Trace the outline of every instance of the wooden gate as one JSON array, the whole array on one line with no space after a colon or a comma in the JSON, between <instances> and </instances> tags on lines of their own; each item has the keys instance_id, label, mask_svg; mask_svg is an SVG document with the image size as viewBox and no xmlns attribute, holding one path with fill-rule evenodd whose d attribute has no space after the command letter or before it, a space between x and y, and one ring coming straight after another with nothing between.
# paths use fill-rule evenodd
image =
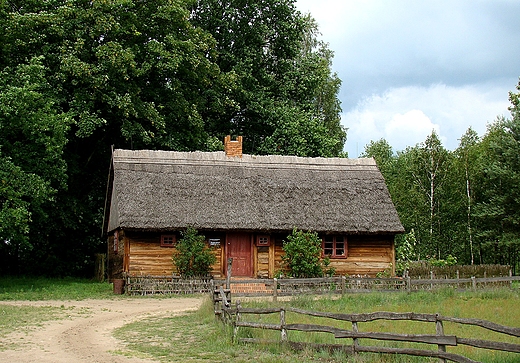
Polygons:
<instances>
[{"instance_id":1,"label":"wooden gate","mask_svg":"<svg viewBox=\"0 0 520 363\"><path fill-rule=\"evenodd\" d=\"M226 237L226 244L227 258L233 258L232 269L232 277L252 277L253 270L252 257L252 249L251 236L247 233L228 233Z\"/></svg>"}]
</instances>

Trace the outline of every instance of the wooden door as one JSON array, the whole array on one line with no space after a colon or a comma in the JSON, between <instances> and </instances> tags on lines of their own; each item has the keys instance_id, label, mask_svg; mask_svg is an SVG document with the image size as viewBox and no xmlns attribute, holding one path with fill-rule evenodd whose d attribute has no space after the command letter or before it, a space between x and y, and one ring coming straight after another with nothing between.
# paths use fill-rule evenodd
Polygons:
<instances>
[{"instance_id":1,"label":"wooden door","mask_svg":"<svg viewBox=\"0 0 520 363\"><path fill-rule=\"evenodd\" d=\"M227 258L233 258L232 269L232 277L251 277L253 272L252 265L252 253L251 236L246 233L228 233L226 237L227 249Z\"/></svg>"}]
</instances>

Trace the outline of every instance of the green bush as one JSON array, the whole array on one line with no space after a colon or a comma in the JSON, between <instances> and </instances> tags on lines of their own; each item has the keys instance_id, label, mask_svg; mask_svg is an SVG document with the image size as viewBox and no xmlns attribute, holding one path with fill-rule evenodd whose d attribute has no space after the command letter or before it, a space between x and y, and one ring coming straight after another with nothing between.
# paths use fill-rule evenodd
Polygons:
<instances>
[{"instance_id":1,"label":"green bush","mask_svg":"<svg viewBox=\"0 0 520 363\"><path fill-rule=\"evenodd\" d=\"M329 259L322 260L322 240L318 237L317 233L300 231L295 228L283 244L283 250L285 254L282 258L289 271L289 275L293 277L302 278L322 277L325 273L323 268L327 268L326 274L333 274L334 270L328 266Z\"/></svg>"},{"instance_id":2,"label":"green bush","mask_svg":"<svg viewBox=\"0 0 520 363\"><path fill-rule=\"evenodd\" d=\"M182 237L177 243L175 252L173 254L173 262L178 272L181 276L190 278L195 277L203 277L208 276L211 269L211 265L216 262L216 258L214 255L206 245L204 235L199 235L197 230L189 226L184 232L181 232Z\"/></svg>"}]
</instances>

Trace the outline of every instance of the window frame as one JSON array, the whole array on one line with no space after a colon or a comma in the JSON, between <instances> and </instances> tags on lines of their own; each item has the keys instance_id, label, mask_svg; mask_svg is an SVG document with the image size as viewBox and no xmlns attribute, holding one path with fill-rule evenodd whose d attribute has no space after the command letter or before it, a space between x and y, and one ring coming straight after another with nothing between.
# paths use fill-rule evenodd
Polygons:
<instances>
[{"instance_id":1,"label":"window frame","mask_svg":"<svg viewBox=\"0 0 520 363\"><path fill-rule=\"evenodd\" d=\"M256 245L259 246L270 246L271 242L269 235L258 235L256 239ZM265 238L266 242L261 242L261 240L264 240Z\"/></svg>"},{"instance_id":2,"label":"window frame","mask_svg":"<svg viewBox=\"0 0 520 363\"><path fill-rule=\"evenodd\" d=\"M348 256L348 248L347 237L343 235L327 235L322 237L322 257L328 257L332 259L346 259ZM343 254L338 254L338 251L343 249ZM332 246L326 246L326 243L332 243ZM332 250L332 253L326 253L326 250ZM343 247L339 246L339 244L343 244ZM342 241L338 241L338 239L342 239Z\"/></svg>"},{"instance_id":3,"label":"window frame","mask_svg":"<svg viewBox=\"0 0 520 363\"><path fill-rule=\"evenodd\" d=\"M166 248L173 248L175 247L177 242L177 238L176 235L172 234L163 234L165 235L161 235L160 246ZM171 242L168 241L172 240L171 241Z\"/></svg>"}]
</instances>

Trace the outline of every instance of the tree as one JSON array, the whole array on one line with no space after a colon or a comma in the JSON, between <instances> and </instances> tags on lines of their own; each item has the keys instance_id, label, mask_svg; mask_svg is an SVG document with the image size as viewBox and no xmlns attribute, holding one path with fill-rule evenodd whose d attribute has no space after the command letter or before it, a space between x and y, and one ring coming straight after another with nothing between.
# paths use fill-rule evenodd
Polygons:
<instances>
[{"instance_id":1,"label":"tree","mask_svg":"<svg viewBox=\"0 0 520 363\"><path fill-rule=\"evenodd\" d=\"M204 277L208 276L211 270L211 266L216 262L216 258L206 245L204 236L198 234L197 230L191 227L182 232L182 238L177 242L173 256L173 263L182 277Z\"/></svg>"},{"instance_id":2,"label":"tree","mask_svg":"<svg viewBox=\"0 0 520 363\"><path fill-rule=\"evenodd\" d=\"M475 215L478 220L478 237L483 249L483 260L491 263L510 264L514 267L518 262L520 247L520 240L519 236L520 228L520 162L518 158L520 151L520 121L517 116L512 119L498 118L489 128L482 141L485 150L483 166L480 174L481 184L478 189L478 202L475 208Z\"/></svg>"},{"instance_id":3,"label":"tree","mask_svg":"<svg viewBox=\"0 0 520 363\"><path fill-rule=\"evenodd\" d=\"M66 184L66 166L63 156L67 132L71 121L67 115L54 108L56 101L51 88L45 79L45 69L41 57L31 58L28 64L22 64L14 68L7 67L0 71L0 212L0 247L1 263L0 270L16 272L21 262L29 262L28 255L36 243L29 238L33 221L46 218L48 209L56 206L55 199L57 192L64 189Z\"/></svg>"},{"instance_id":4,"label":"tree","mask_svg":"<svg viewBox=\"0 0 520 363\"><path fill-rule=\"evenodd\" d=\"M465 211L466 218L465 222L467 235L467 240L470 253L470 264L473 265L475 261L474 251L473 220L474 193L473 186L475 182L477 170L478 150L479 138L477 133L470 127L462 137L461 137L459 146L455 153L458 164L457 169L462 172L464 183L463 199L465 200Z\"/></svg>"},{"instance_id":5,"label":"tree","mask_svg":"<svg viewBox=\"0 0 520 363\"><path fill-rule=\"evenodd\" d=\"M388 183L392 173L393 165L395 161L395 157L392 148L388 142L384 138L377 141L372 141L364 147L364 151L359 157L371 157L375 159L376 163L384 177L387 182Z\"/></svg>"},{"instance_id":6,"label":"tree","mask_svg":"<svg viewBox=\"0 0 520 363\"><path fill-rule=\"evenodd\" d=\"M236 80L236 88L229 88L226 97L234 100L234 107L219 108L224 113L208 115L208 128L211 134L223 136L227 134L244 135L248 142L244 146L247 153L274 154L290 154L304 156L338 156L342 151L346 136L345 130L340 125L340 108L337 96L340 84L338 77L330 71L332 54L325 44L316 41L317 30L316 23L308 16L304 16L297 12L293 0L256 0L252 1L236 0L199 0L192 10L195 24L212 34L217 43L218 58L217 63L221 71Z\"/></svg>"},{"instance_id":7,"label":"tree","mask_svg":"<svg viewBox=\"0 0 520 363\"><path fill-rule=\"evenodd\" d=\"M7 74L37 58L40 63L40 76L48 86L39 101L47 106L40 109L39 116L23 120L28 129L38 130L36 120L61 115L68 120L66 131L55 142L64 141L63 154L54 159L62 164L62 171L49 174L62 177L62 189L54 195L55 206L42 209L38 215L33 212L28 238L34 248L27 257L34 262L27 268L37 267L36 273L68 274L91 273L91 256L106 249L100 235L106 186L106 175L110 159L110 147L188 150L204 150L211 142L201 115L207 110L228 101L219 97L221 87L232 86L232 80L222 77L215 62L215 43L211 35L191 24L187 1L174 2L163 0L153 2L115 1L50 0L34 2L16 1L0 2L0 70ZM28 154L24 157L35 164L42 157ZM11 77L7 86L15 85L16 79ZM9 156L4 145L2 154Z\"/></svg>"},{"instance_id":8,"label":"tree","mask_svg":"<svg viewBox=\"0 0 520 363\"><path fill-rule=\"evenodd\" d=\"M436 257L441 259L441 244L439 239L440 229L438 215L439 210L441 206L441 193L439 193L447 175L449 159L448 158L448 153L443 147L435 131L432 131L431 135L426 138L425 142L413 150L413 154L415 159L415 164L412 169L411 172L415 186L422 195L426 198L428 205L428 244L435 252Z\"/></svg>"},{"instance_id":9,"label":"tree","mask_svg":"<svg viewBox=\"0 0 520 363\"><path fill-rule=\"evenodd\" d=\"M0 69L3 95L25 88L13 74L38 63L38 79L35 72L30 82L40 85L38 99L29 102L23 132L17 135L4 126L0 136L14 139L28 130L40 130L40 122L53 123L58 129L40 133L55 138L53 152L42 153L28 147L22 149L2 143L3 169L33 174L29 166L40 169L34 172L51 191L41 202L29 201L28 212L24 218L30 228L24 237L33 248L22 256L33 263L24 265L25 273L90 275L92 268L92 255L105 250L105 242L100 233L111 148L214 151L221 148L221 141L226 133L245 136L245 152L288 154L312 156L337 156L343 148L345 133L339 122L340 107L337 97L340 81L330 70L332 54L325 45L316 40L316 24L295 10L294 1L194 0L158 0L154 2L126 0L89 1L84 0L0 1ZM14 122L13 114L5 105L0 116ZM27 140L36 139L36 131ZM12 150L24 150L16 156ZM45 155L45 162L38 162Z\"/></svg>"},{"instance_id":10,"label":"tree","mask_svg":"<svg viewBox=\"0 0 520 363\"><path fill-rule=\"evenodd\" d=\"M316 233L310 232L304 232L300 230L294 229L292 232L283 243L283 250L285 254L282 257L289 271L290 276L295 277L305 278L320 277L324 275L324 267L328 265L327 260L323 261L321 257L322 251L322 242Z\"/></svg>"}]
</instances>

